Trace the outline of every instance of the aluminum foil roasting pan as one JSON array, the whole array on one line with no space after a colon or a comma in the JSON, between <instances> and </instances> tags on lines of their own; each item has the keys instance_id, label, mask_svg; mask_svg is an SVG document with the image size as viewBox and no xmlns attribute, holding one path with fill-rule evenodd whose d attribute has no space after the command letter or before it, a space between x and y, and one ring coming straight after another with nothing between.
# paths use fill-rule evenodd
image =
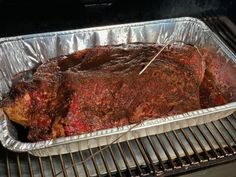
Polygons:
<instances>
[{"instance_id":1,"label":"aluminum foil roasting pan","mask_svg":"<svg viewBox=\"0 0 236 177\"><path fill-rule=\"evenodd\" d=\"M171 40L182 41L201 47L210 47L216 49L217 54L224 56L228 61L231 60L236 63L236 57L218 37L201 21L197 19L188 17L180 18L118 25L91 28L67 31L54 32L48 33L28 35L5 38L0 39L0 93L3 94L8 92L11 85L11 80L12 76L19 72L33 68L38 63L54 57L71 53L75 51L100 45L113 45L125 43L132 43L136 42L164 44ZM55 139L33 143L23 142L19 141L18 137L20 136L13 125L1 111L0 117L0 139L3 146L13 151L22 152L28 151L30 153L37 156L44 156L61 154L109 144L118 139L119 142L136 138L186 127L201 124L221 118L231 114L236 110L236 102L207 109L198 110L178 115L144 121L130 130L133 125L126 126L108 129L80 135Z\"/></svg>"}]
</instances>

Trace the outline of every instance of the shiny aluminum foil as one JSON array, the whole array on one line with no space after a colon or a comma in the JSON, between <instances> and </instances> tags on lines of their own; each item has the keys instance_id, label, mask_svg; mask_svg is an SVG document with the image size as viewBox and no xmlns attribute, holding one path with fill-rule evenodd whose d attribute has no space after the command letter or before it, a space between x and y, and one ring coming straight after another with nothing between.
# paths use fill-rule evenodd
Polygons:
<instances>
[{"instance_id":1,"label":"shiny aluminum foil","mask_svg":"<svg viewBox=\"0 0 236 177\"><path fill-rule=\"evenodd\" d=\"M192 44L198 47L210 47L216 49L218 55L222 55L226 58L226 62L232 59L236 64L236 57L218 37L200 20L193 18L186 17L184 18L179 18L138 23L134 23L118 25L84 29L37 34L13 37L5 38L0 39L0 91L1 95L6 94L9 90L11 86L11 80L14 75L22 71L28 70L34 67L37 63L44 62L51 58L72 53L76 51L101 45L113 45L138 42L149 43L165 44L169 41L183 41L186 43ZM194 111L178 115L155 119L151 120L147 120L136 126L130 125L117 128L113 128L75 136L59 138L52 140L43 141L34 143L19 142L17 132L12 124L1 111L0 116L0 140L4 147L13 151L22 152L27 151L32 154L38 156L44 156L60 154L106 145L112 143L116 140L120 142L123 141L154 134L204 123L224 117L233 113L236 109L236 103L234 102L222 106Z\"/></svg>"}]
</instances>

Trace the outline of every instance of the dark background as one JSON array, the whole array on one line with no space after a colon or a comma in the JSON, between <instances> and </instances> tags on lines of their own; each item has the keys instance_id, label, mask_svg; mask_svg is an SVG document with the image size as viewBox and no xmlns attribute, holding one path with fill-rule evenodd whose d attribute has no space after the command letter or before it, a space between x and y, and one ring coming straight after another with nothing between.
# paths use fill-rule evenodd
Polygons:
<instances>
[{"instance_id":1,"label":"dark background","mask_svg":"<svg viewBox=\"0 0 236 177\"><path fill-rule=\"evenodd\" d=\"M122 23L143 21L167 18L187 16L200 17L208 15L225 15L235 22L236 22L236 15L234 15L234 11L236 11L236 2L223 0L164 0L110 0L79 0L51 1L42 0L38 1L28 0L0 0L0 37L7 36L14 36L24 34L29 34L43 32L74 29L86 27L99 26Z\"/></svg>"}]
</instances>

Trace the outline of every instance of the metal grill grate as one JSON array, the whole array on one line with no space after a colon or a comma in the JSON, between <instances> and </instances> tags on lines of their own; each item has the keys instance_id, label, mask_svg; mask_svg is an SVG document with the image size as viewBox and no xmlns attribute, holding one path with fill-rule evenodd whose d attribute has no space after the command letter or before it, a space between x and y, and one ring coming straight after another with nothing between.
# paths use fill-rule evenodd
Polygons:
<instances>
[{"instance_id":1,"label":"metal grill grate","mask_svg":"<svg viewBox=\"0 0 236 177\"><path fill-rule=\"evenodd\" d=\"M82 164L78 164L102 148L100 147L74 153L64 155L40 158L32 156L26 153L12 153L0 147L0 176L20 176L38 176L47 177L54 176L62 170L64 171L58 176L119 176L157 176L178 174L186 171L193 170L236 159L236 114L223 119L205 124L169 132L157 135L140 138L112 145L102 151ZM235 52L236 50L235 36L227 25L223 23L221 18L216 17L204 19L206 23L210 25L212 29L217 31L220 35Z\"/></svg>"}]
</instances>

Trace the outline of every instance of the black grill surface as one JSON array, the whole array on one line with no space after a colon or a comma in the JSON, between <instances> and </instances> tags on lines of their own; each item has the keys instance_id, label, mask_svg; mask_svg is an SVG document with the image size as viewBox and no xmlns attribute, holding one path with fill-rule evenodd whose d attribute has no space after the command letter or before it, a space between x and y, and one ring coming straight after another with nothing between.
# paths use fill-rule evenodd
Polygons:
<instances>
[{"instance_id":1,"label":"black grill surface","mask_svg":"<svg viewBox=\"0 0 236 177\"><path fill-rule=\"evenodd\" d=\"M20 176L41 176L45 177L56 176L141 176L170 176L188 172L219 164L236 160L236 114L220 120L197 126L177 130L155 135L115 144L108 146L108 148L101 150L104 147L100 147L63 155L45 157L41 158L32 156L27 153L14 153L0 147L0 177ZM232 22L226 17L220 17L214 16L212 17L202 18L209 27L214 31L222 38L233 51L236 51L236 28ZM80 162L96 153L93 157L83 163ZM100 151L99 154L95 152Z\"/></svg>"}]
</instances>

